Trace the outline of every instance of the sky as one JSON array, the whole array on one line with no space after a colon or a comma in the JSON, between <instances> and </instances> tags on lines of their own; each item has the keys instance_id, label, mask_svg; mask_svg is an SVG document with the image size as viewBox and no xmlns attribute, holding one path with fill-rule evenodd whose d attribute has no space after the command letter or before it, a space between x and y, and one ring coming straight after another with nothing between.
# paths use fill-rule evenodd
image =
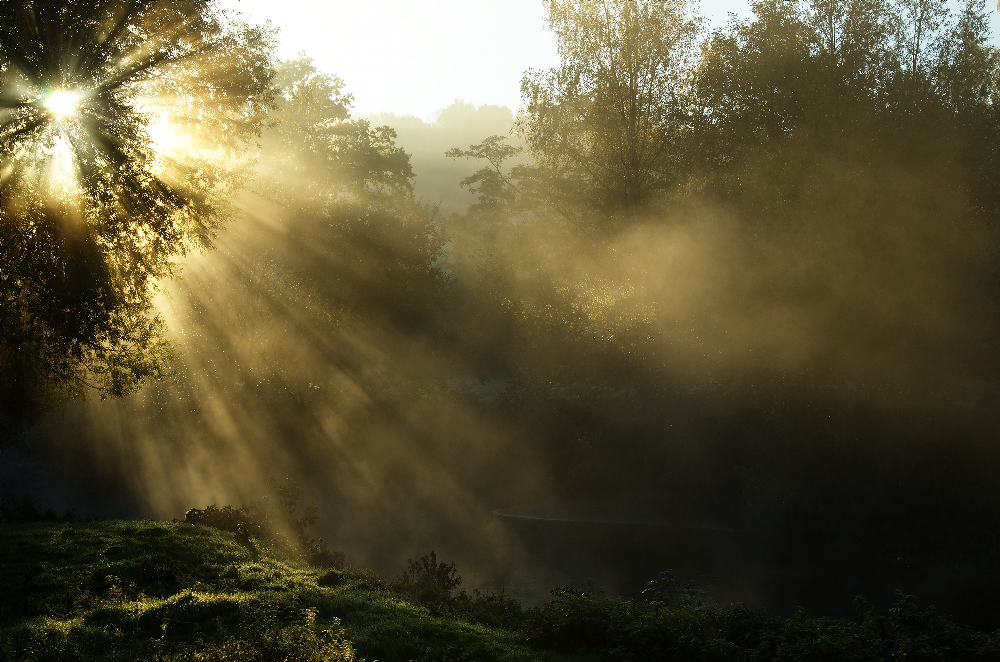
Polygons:
<instances>
[{"instance_id":1,"label":"sky","mask_svg":"<svg viewBox=\"0 0 1000 662\"><path fill-rule=\"evenodd\" d=\"M225 6L235 8L257 23L268 19L280 29L279 57L287 58L304 50L324 72L339 74L355 97L355 111L361 115L381 113L410 114L429 119L457 98L477 105L505 105L516 110L520 103L520 82L526 68L548 68L558 63L554 36L544 26L543 0L281 0L222 0ZM703 3L702 11L724 22L727 11L747 12L748 0L716 0Z\"/></svg>"},{"instance_id":2,"label":"sky","mask_svg":"<svg viewBox=\"0 0 1000 662\"><path fill-rule=\"evenodd\" d=\"M548 68L558 63L554 38L544 25L543 0L280 0L222 0L222 5L237 9L254 22L269 20L280 29L279 57L287 58L303 51L315 60L321 70L339 75L355 97L355 114L363 115L390 113L433 120L436 113L458 99L477 105L505 105L515 110L520 104L520 81L526 68ZM701 11L712 27L724 25L729 13L748 17L750 0L702 0ZM997 12L993 12L994 35L998 32Z\"/></svg>"}]
</instances>

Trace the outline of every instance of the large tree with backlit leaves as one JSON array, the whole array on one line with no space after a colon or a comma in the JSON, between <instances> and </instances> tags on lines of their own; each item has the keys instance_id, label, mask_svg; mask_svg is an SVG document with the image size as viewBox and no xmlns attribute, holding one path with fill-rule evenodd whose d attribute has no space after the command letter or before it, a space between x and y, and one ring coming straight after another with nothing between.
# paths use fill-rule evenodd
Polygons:
<instances>
[{"instance_id":1,"label":"large tree with backlit leaves","mask_svg":"<svg viewBox=\"0 0 1000 662\"><path fill-rule=\"evenodd\" d=\"M209 0L0 0L0 411L0 429L21 423L50 405L54 394L120 396L165 371L167 350L152 302L156 282L172 273L177 256L208 245L227 214L226 200L245 174L244 148L259 132L273 103L273 34L229 18Z\"/></svg>"}]
</instances>

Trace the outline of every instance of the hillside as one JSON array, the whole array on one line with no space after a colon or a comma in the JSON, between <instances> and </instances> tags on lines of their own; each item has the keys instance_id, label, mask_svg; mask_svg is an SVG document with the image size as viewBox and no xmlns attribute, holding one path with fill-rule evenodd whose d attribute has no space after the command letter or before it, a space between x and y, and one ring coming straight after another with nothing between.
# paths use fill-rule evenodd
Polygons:
<instances>
[{"instance_id":1,"label":"hillside","mask_svg":"<svg viewBox=\"0 0 1000 662\"><path fill-rule=\"evenodd\" d=\"M258 550L254 543L206 526L155 521L90 521L0 525L0 659L7 661L48 660L396 660L558 660L562 659L767 660L917 660L996 660L1000 654L1000 632L988 635L955 624L932 608L922 609L906 596L884 615L860 601L860 622L808 617L802 612L784 620L738 605L722 609L683 606L669 578L651 586L650 601L638 602L565 588L554 591L555 599L542 608L525 611L499 596L454 594L455 568L430 556L413 565L392 583L368 571L319 569Z\"/></svg>"},{"instance_id":2,"label":"hillside","mask_svg":"<svg viewBox=\"0 0 1000 662\"><path fill-rule=\"evenodd\" d=\"M385 589L384 581L365 571L325 571L261 554L257 559L228 532L180 523L139 521L109 521L90 523L4 525L0 529L0 659L13 661L42 660L259 660L426 660L459 659L494 660L551 659L528 652L514 635L489 628L430 616L426 608L409 604Z\"/></svg>"}]
</instances>

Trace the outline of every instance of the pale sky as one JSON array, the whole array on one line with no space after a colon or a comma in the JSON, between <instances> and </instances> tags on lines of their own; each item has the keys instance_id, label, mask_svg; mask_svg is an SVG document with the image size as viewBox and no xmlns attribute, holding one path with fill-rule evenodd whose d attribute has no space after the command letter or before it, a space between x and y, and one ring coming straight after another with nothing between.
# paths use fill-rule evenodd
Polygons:
<instances>
[{"instance_id":1,"label":"pale sky","mask_svg":"<svg viewBox=\"0 0 1000 662\"><path fill-rule=\"evenodd\" d=\"M355 114L363 115L380 113L411 114L430 120L457 98L478 105L488 104L505 105L516 110L520 104L520 81L526 68L549 68L557 63L554 36L544 27L543 0L222 0L223 5L238 9L255 23L269 20L280 29L279 57L288 58L303 50L314 59L321 70L339 75L355 97ZM701 10L713 26L723 25L729 12L749 16L749 0L702 0ZM997 13L993 13L994 35L998 28Z\"/></svg>"}]
</instances>

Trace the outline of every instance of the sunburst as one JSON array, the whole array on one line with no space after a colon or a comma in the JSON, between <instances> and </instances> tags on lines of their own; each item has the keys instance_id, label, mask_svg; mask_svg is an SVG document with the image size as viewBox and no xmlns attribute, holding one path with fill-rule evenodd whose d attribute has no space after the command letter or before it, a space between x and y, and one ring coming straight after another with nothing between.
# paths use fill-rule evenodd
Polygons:
<instances>
[{"instance_id":1,"label":"sunburst","mask_svg":"<svg viewBox=\"0 0 1000 662\"><path fill-rule=\"evenodd\" d=\"M45 96L43 102L43 107L52 114L56 120L64 120L73 116L77 111L81 96L78 92L70 90L56 90Z\"/></svg>"},{"instance_id":2,"label":"sunburst","mask_svg":"<svg viewBox=\"0 0 1000 662\"><path fill-rule=\"evenodd\" d=\"M39 380L115 394L125 392L159 369L141 354L158 343L151 299L156 281L172 273L175 257L193 248L207 246L225 213L225 202L241 172L239 157L249 138L257 134L271 105L273 35L265 28L252 28L224 14L209 0L0 0L0 223L0 348L11 342L48 348Z\"/></svg>"}]
</instances>

